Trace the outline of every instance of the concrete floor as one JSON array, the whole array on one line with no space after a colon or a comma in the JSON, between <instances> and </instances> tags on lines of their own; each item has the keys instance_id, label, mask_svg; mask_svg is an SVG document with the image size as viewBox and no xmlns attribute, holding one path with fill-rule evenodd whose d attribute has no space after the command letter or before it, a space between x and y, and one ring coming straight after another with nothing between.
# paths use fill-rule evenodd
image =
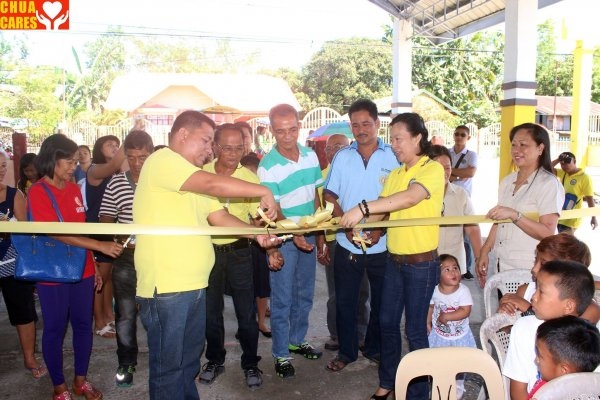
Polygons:
<instances>
[{"instance_id":1,"label":"concrete floor","mask_svg":"<svg viewBox=\"0 0 600 400\"><path fill-rule=\"evenodd\" d=\"M322 358L314 361L296 357L293 362L296 369L296 377L285 380L275 377L271 353L271 340L260 335L259 353L263 358L259 366L263 371L264 382L261 389L252 392L246 387L243 373L240 367L241 349L234 337L237 325L231 301L226 297L226 344L227 352L226 371L211 386L197 384L202 400L307 399L330 398L356 400L368 399L378 384L377 365L359 355L359 359L338 373L331 373L325 369L326 362L335 356L334 352L325 351ZM139 322L138 338L140 346L139 362L133 386L125 389L115 387L114 376L117 366L116 341L95 336L88 377L104 394L105 400L130 399L148 399L148 362L145 331ZM9 323L3 300L0 307L0 399L50 399L52 389L49 377L44 377L37 382L23 367L15 329ZM310 325L307 340L321 350L328 337L326 322L326 285L323 267L318 265L314 305L310 317ZM477 305L472 314L472 328L477 338L481 319L482 290L473 281L465 282L470 288ZM71 348L71 336L69 331L65 340L64 361L66 378L69 383L73 375L73 356ZM476 398L479 388L476 380L467 383L467 398ZM40 348L42 321L38 325L38 349Z\"/></svg>"}]
</instances>

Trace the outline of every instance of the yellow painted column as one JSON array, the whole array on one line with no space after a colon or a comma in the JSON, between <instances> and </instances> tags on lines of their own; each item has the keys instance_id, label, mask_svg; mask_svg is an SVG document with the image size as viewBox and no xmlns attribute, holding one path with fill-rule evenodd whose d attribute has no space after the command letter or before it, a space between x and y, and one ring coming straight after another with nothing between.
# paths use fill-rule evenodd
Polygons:
<instances>
[{"instance_id":1,"label":"yellow painted column","mask_svg":"<svg viewBox=\"0 0 600 400\"><path fill-rule=\"evenodd\" d=\"M573 92L573 98L570 143L570 150L576 157L578 167L583 168L588 164L588 157L587 150L588 146L590 106L592 82L593 56L593 49L586 49L582 40L577 40L574 55Z\"/></svg>"},{"instance_id":2,"label":"yellow painted column","mask_svg":"<svg viewBox=\"0 0 600 400\"><path fill-rule=\"evenodd\" d=\"M508 105L502 107L501 118L501 132L500 155L500 161L499 176L500 180L514 170L513 167L511 153L511 142L509 137L510 131L513 127L523 123L535 121L535 105Z\"/></svg>"},{"instance_id":3,"label":"yellow painted column","mask_svg":"<svg viewBox=\"0 0 600 400\"><path fill-rule=\"evenodd\" d=\"M537 86L535 79L537 51L536 45L537 31L536 24L531 22L536 20L537 0L506 0L505 14L506 18L505 23L504 81L502 87L504 94L504 99L500 102L501 110L501 131L499 180L511 172L512 162L510 153L511 145L509 135L510 131L514 126L527 122L535 122L535 107L537 103L535 96L535 90Z\"/></svg>"}]
</instances>

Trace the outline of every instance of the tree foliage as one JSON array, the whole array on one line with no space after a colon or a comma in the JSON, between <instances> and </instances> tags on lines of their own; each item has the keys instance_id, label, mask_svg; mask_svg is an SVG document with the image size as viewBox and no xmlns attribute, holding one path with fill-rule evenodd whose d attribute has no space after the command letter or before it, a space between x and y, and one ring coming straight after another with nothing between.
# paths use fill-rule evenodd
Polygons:
<instances>
[{"instance_id":1,"label":"tree foliage","mask_svg":"<svg viewBox=\"0 0 600 400\"><path fill-rule=\"evenodd\" d=\"M328 106L344 114L352 102L360 98L369 98L373 99L391 95L392 75L392 47L378 40L363 38L353 38L342 40L326 42L320 50L314 54L308 64L302 68L301 76L302 86L300 92L305 94L310 101L307 105L311 107L320 106Z\"/></svg>"},{"instance_id":2,"label":"tree foliage","mask_svg":"<svg viewBox=\"0 0 600 400\"><path fill-rule=\"evenodd\" d=\"M498 121L498 116L495 110L502 96L501 88L503 72L503 35L498 32L481 32L468 37L447 42L434 47L428 40L418 37L414 39L412 83L418 88L427 90L461 111L459 117L463 123L473 122L480 126L485 126Z\"/></svg>"},{"instance_id":3,"label":"tree foliage","mask_svg":"<svg viewBox=\"0 0 600 400\"><path fill-rule=\"evenodd\" d=\"M556 54L556 42L555 38L554 25L551 20L547 20L538 26L537 31L538 36L537 49L536 78L537 83L536 94L543 96L571 96L573 87L573 58L572 54Z\"/></svg>"}]
</instances>

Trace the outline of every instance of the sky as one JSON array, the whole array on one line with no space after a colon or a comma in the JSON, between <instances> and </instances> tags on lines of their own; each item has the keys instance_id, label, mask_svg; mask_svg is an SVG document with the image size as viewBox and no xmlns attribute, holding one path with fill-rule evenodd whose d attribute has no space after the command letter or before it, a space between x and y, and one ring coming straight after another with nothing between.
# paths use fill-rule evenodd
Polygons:
<instances>
[{"instance_id":1,"label":"sky","mask_svg":"<svg viewBox=\"0 0 600 400\"><path fill-rule=\"evenodd\" d=\"M35 65L58 65L76 73L76 65L70 47L74 47L83 58L83 44L96 38L110 26L120 26L123 31L131 34L172 35L187 38L201 37L208 48L215 45L218 39L228 39L233 49L232 57L238 57L241 62L252 53L258 54L256 63L246 68L248 73L263 68L272 69L286 67L298 70L310 60L311 55L320 49L324 41L343 38L358 37L382 38L383 26L392 23L388 13L367 0L304 0L300 1L280 0L145 0L104 0L100 3L87 0L70 0L70 31L34 31L13 33L5 32L6 36L15 34L25 36L30 52L30 62ZM563 0L558 3L539 12L539 23L550 17L558 21L566 17L570 40L558 43L561 52L570 51L574 45L573 39L584 37L595 44L600 44L600 31L594 28L598 25L596 19L600 12L600 0Z\"/></svg>"},{"instance_id":2,"label":"sky","mask_svg":"<svg viewBox=\"0 0 600 400\"><path fill-rule=\"evenodd\" d=\"M357 36L379 38L383 35L383 25L390 23L389 14L366 0L304 0L300 2L285 0L217 0L213 1L181 0L158 1L154 0L104 0L100 3L87 0L70 0L70 30L49 32L40 31L19 33L27 36L31 62L35 64L62 63L70 70L76 69L70 46L75 46L81 57L84 42L93 40L101 32L105 32L108 26L121 26L125 32L194 37L204 37L208 47L219 39L228 38L237 55L241 58L258 51L258 67L268 68L289 67L298 69L309 60L311 55L319 49L324 41Z\"/></svg>"}]
</instances>

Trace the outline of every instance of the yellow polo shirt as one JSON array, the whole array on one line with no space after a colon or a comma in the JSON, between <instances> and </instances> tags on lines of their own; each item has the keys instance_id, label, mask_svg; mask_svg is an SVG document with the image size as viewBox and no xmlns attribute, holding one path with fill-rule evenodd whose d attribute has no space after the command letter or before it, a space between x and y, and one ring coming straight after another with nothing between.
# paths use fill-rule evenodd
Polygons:
<instances>
[{"instance_id":1,"label":"yellow polo shirt","mask_svg":"<svg viewBox=\"0 0 600 400\"><path fill-rule=\"evenodd\" d=\"M437 162L431 160L426 156L422 156L415 165L408 170L404 164L390 173L381 192L381 197L387 197L395 193L407 190L411 184L419 184L429 193L429 197L410 208L395 211L390 213L390 220L395 220L415 218L440 217L443 203L445 178L443 167ZM429 225L427 226L416 226L389 228L387 232L387 246L390 253L402 255L418 254L436 249L439 241L439 225Z\"/></svg>"},{"instance_id":2,"label":"yellow polo shirt","mask_svg":"<svg viewBox=\"0 0 600 400\"><path fill-rule=\"evenodd\" d=\"M219 210L223 207L215 198L190 192L180 191L181 187L186 180L200 169L169 148L166 148L152 154L145 162L140 175L133 202L133 218L135 224L145 224L189 227L208 226L207 216L211 213ZM209 274L214 264L214 252L210 236L188 235L136 235L135 267L137 274L137 295L146 298L152 298L156 289L157 294L190 291L207 287Z\"/></svg>"},{"instance_id":3,"label":"yellow polo shirt","mask_svg":"<svg viewBox=\"0 0 600 400\"><path fill-rule=\"evenodd\" d=\"M253 216L256 214L256 210L260 203L259 198L218 198L219 202L227 209L230 214L247 223L249 222L249 214ZM257 184L260 183L258 176L248 169L240 164L231 176L238 179ZM217 245L222 245L232 243L238 240L240 237L232 236L215 236L212 240L213 243ZM210 163L203 166L203 170L208 172L215 173L215 166L216 160L214 160Z\"/></svg>"}]
</instances>

